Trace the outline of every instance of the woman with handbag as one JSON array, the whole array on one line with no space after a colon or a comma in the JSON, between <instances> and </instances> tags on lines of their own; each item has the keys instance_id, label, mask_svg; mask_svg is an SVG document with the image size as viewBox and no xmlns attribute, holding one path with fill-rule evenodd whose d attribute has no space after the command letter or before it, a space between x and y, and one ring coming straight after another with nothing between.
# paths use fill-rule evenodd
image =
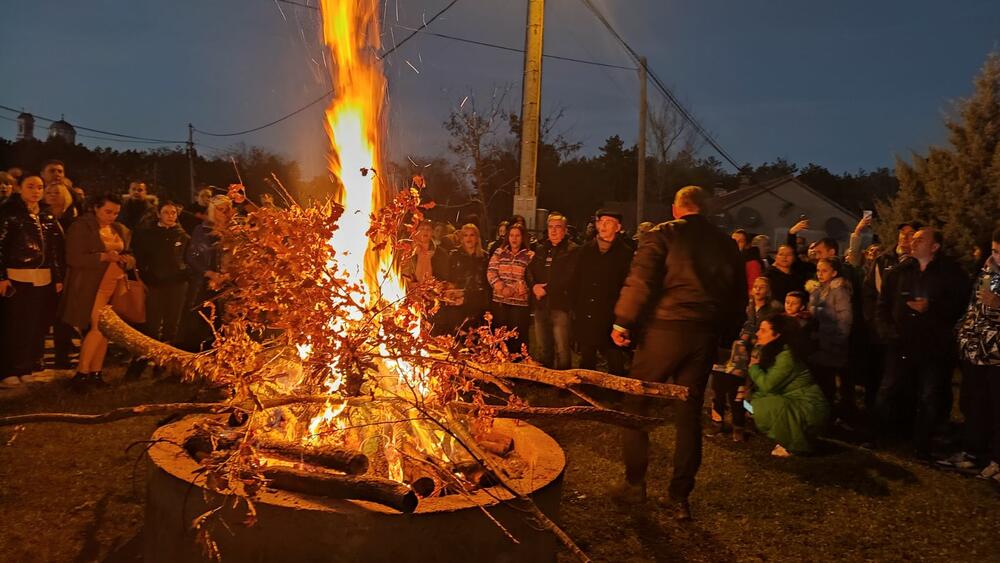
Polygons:
<instances>
[{"instance_id":1,"label":"woman with handbag","mask_svg":"<svg viewBox=\"0 0 1000 563\"><path fill-rule=\"evenodd\" d=\"M116 221L121 205L121 197L111 193L98 195L92 203L91 212L86 213L71 225L66 239L68 272L60 310L62 320L80 329L83 337L77 371L70 384L78 388L90 385L103 385L102 368L108 342L97 326L101 311L119 293L125 294L129 283L126 272L135 268L135 261L129 250L131 234L127 227Z\"/></svg>"}]
</instances>

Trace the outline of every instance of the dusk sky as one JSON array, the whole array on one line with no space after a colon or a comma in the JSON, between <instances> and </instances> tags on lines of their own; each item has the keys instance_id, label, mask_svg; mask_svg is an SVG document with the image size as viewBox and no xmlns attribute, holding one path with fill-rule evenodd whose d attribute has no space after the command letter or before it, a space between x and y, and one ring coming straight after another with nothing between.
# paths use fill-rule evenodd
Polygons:
<instances>
[{"instance_id":1,"label":"dusk sky","mask_svg":"<svg viewBox=\"0 0 1000 563\"><path fill-rule=\"evenodd\" d=\"M815 162L838 172L891 165L893 156L945 141L941 117L951 101L971 93L971 82L989 51L1000 44L1000 3L995 0L842 2L679 0L601 0L599 4L628 42L737 160L756 164L781 157L800 164ZM188 122L205 131L227 132L258 126L304 105L330 88L314 10L268 0L90 0L8 0L0 11L5 31L0 37L0 73L5 77L0 104L94 128L164 139L186 139ZM485 103L496 89L511 85L511 108L519 106L522 55L419 35L389 57L391 157L447 154L443 119L469 94ZM638 84L634 72L547 59L544 67L543 108L565 107L564 131L592 154L608 135L619 134L630 144L635 142ZM630 59L578 0L548 0L545 53L631 66ZM526 0L461 0L427 30L519 48L523 47ZM323 103L277 125L243 137L195 137L206 154L237 142L263 145L301 162L309 175L322 172L328 144L322 128ZM385 42L390 45L447 4L447 0L386 0ZM0 119L0 137L14 138L15 123ZM650 88L652 105L664 100ZM117 148L150 146L112 142ZM110 143L80 138L87 145Z\"/></svg>"}]
</instances>

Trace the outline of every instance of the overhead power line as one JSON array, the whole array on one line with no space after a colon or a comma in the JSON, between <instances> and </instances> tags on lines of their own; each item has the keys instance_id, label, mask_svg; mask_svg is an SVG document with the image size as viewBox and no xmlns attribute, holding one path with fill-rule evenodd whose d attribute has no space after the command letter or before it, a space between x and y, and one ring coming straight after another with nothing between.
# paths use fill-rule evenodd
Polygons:
<instances>
[{"instance_id":1,"label":"overhead power line","mask_svg":"<svg viewBox=\"0 0 1000 563\"><path fill-rule=\"evenodd\" d=\"M689 122L708 144L714 148L718 153L737 170L741 170L742 166L727 152L684 106L670 89L666 87L656 74L646 65L645 70L655 86L667 99L681 115L685 120ZM640 56L617 31L610 22L591 0L580 0L617 40L635 61L639 66L643 64Z\"/></svg>"},{"instance_id":2,"label":"overhead power line","mask_svg":"<svg viewBox=\"0 0 1000 563\"><path fill-rule=\"evenodd\" d=\"M104 135L150 142L155 142L167 144L184 144L186 141L171 140L137 136L133 135L92 128L74 124L73 127L78 130L87 131ZM7 110L18 114L22 111L12 107L0 104L0 109ZM57 121L50 118L32 113L33 117L44 121L53 122Z\"/></svg>"},{"instance_id":3,"label":"overhead power line","mask_svg":"<svg viewBox=\"0 0 1000 563\"><path fill-rule=\"evenodd\" d=\"M425 21L409 35L399 42L395 44L392 48L378 56L378 60L383 60L401 47L433 22L456 4L459 0L453 0L428 20Z\"/></svg>"},{"instance_id":4,"label":"overhead power line","mask_svg":"<svg viewBox=\"0 0 1000 563\"><path fill-rule=\"evenodd\" d=\"M197 128L193 129L200 134L217 137L224 137L239 136L255 132L273 126L294 116L317 104L333 94L335 89L331 88L319 97L299 108L278 118L258 126L242 130L222 133L205 131ZM459 0L453 0L413 32L391 48L378 56L378 60L383 60L421 31L456 4ZM277 0L277 1L302 7L317 10L319 8L288 0Z\"/></svg>"},{"instance_id":5,"label":"overhead power line","mask_svg":"<svg viewBox=\"0 0 1000 563\"><path fill-rule=\"evenodd\" d=\"M524 50L522 49L491 43L445 34L423 30L419 30L396 24L396 27L418 32L422 34L455 41L511 52L523 54ZM623 70L634 71L638 70L637 68L571 57L548 54L542 54L544 58L559 60L590 65Z\"/></svg>"},{"instance_id":6,"label":"overhead power line","mask_svg":"<svg viewBox=\"0 0 1000 563\"><path fill-rule=\"evenodd\" d=\"M243 135L258 131L272 126L294 116L324 100L332 94L334 90L330 89L317 98L303 106L283 116L261 125L249 129L225 133L209 132L194 127L194 131L204 135L219 137L226 137Z\"/></svg>"}]
</instances>

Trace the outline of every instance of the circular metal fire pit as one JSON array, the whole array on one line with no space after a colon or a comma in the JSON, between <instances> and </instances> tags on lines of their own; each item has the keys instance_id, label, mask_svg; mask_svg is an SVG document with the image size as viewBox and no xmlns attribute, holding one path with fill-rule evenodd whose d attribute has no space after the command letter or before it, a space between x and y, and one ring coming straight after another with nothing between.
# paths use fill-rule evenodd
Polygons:
<instances>
[{"instance_id":1,"label":"circular metal fire pit","mask_svg":"<svg viewBox=\"0 0 1000 563\"><path fill-rule=\"evenodd\" d=\"M498 486L477 491L470 496L454 495L422 499L414 514L403 514L378 504L363 501L330 499L271 489L260 493L256 503L257 521L253 526L244 526L245 506L232 510L232 501L219 513L229 527L214 525L212 538L217 542L224 561L329 561L418 562L436 561L475 562L554 561L558 545L551 533L534 529L524 513L502 502L512 497ZM150 562L207 561L190 526L195 517L224 503L221 496L198 485L195 472L200 466L179 446L192 431L199 418L191 417L158 429L152 438L159 441L148 451L152 464L149 474L144 533L144 559ZM557 518L566 456L554 439L535 427L520 421L496 420L497 428L513 438L515 451L531 468L514 482L519 490L529 487L537 506L553 519ZM515 544L480 509L484 507L520 542Z\"/></svg>"}]
</instances>

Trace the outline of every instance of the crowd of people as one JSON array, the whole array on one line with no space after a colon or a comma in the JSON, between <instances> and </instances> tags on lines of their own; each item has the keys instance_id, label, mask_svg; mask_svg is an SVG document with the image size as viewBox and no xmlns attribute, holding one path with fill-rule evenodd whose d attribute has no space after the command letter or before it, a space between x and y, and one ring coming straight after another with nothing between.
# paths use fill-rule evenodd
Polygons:
<instances>
[{"instance_id":1,"label":"crowd of people","mask_svg":"<svg viewBox=\"0 0 1000 563\"><path fill-rule=\"evenodd\" d=\"M677 440L670 497L684 504L700 464L702 435L745 441L752 426L776 442L772 454L781 457L811 452L817 437L833 428L857 429L876 446L907 438L918 457L961 469L977 468L982 478L1000 479L1000 230L972 272L945 253L941 230L913 222L899 224L894 245L861 247L873 217L862 216L842 257L840 241L827 237L809 244L799 234L810 227L805 216L788 229L786 239L772 252L770 238L740 230L724 234L704 213L710 203L702 189L690 186L679 191L674 204L675 220L657 225L642 222L635 237L625 236L620 213L599 209L580 236L574 236L566 216L553 211L537 241L520 215L500 223L492 240L484 241L478 224L421 223L415 233L413 256L400 266L404 278L419 282L433 278L447 284L446 303L432 319L435 333L457 333L486 323L513 331L507 347L517 357L528 357L556 370L577 366L652 381L671 380L692 390L689 399L676 406ZM219 250L219 231L248 205L245 195L202 190L195 201L183 206L151 196L143 182L132 182L126 194L86 193L68 179L63 162L48 161L38 175L0 172L0 301L3 385L16 386L43 368L43 340L52 331L56 368L69 369L74 337L82 339L73 384L77 389L100 384L108 342L97 328L101 308L127 292L130 281L141 280L146 289L144 330L148 336L195 351L211 338L211 328L193 311L213 294L208 282L224 271L226 258ZM648 434L628 430L624 439L626 477L623 498L644 498ZM952 408L952 374L961 368L960 408L965 420L960 452L938 460ZM700 415L710 372L713 397L710 425L703 430ZM146 362L136 358L126 370L129 377L141 376ZM641 400L622 407L644 412L650 406Z\"/></svg>"},{"instance_id":2,"label":"crowd of people","mask_svg":"<svg viewBox=\"0 0 1000 563\"><path fill-rule=\"evenodd\" d=\"M102 192L89 193L68 179L64 162L53 160L46 162L38 175L26 174L16 168L0 174L0 381L4 387L17 387L48 367L76 370L69 383L77 391L105 384L102 371L109 343L97 326L101 309L107 305L121 303L124 310L138 296L136 323L151 337L192 350L201 349L211 331L195 312L208 291L205 281L220 274L216 225L227 225L245 194L216 195L212 186L199 191L196 201L185 206L150 195L145 182L131 182L126 193ZM147 364L142 358L131 361L125 376L140 377ZM45 363L44 341L51 333L54 353L50 366ZM78 339L78 359L72 361ZM139 285L141 292L129 290Z\"/></svg>"}]
</instances>

